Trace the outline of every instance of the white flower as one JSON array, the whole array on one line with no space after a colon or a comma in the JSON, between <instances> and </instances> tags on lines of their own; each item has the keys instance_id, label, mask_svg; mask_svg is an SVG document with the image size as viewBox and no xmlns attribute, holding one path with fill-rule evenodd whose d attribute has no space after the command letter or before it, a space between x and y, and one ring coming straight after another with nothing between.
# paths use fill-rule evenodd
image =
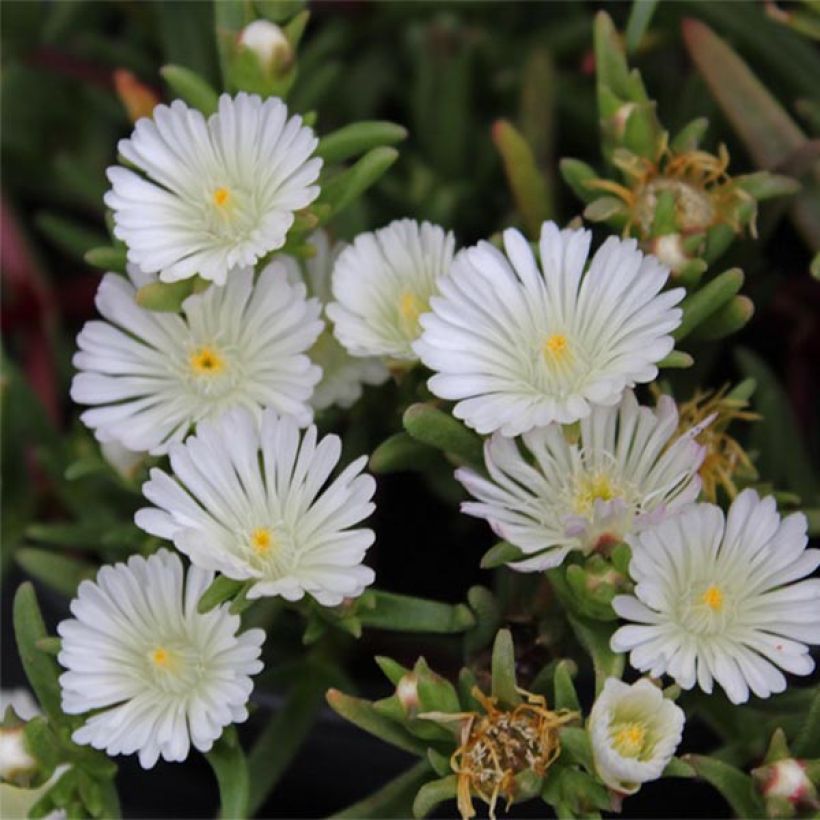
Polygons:
<instances>
[{"instance_id":1,"label":"white flower","mask_svg":"<svg viewBox=\"0 0 820 820\"><path fill-rule=\"evenodd\" d=\"M681 323L681 310L673 307L685 295L681 288L661 293L669 272L652 257L641 254L635 241L610 237L595 254L587 272L583 274L591 237L590 231L560 229L552 222L543 224L540 242L541 270L525 238L515 230L504 231L505 255L485 241L460 253L453 263L450 276L440 282L441 295L430 300L431 311L420 320L425 332L413 347L425 365L438 372L429 381L430 390L441 398L458 401L453 413L482 434L498 431L511 437L554 421L569 424L589 415L592 405L616 405L625 387L655 379L658 363L672 350L673 340L669 333Z\"/></svg>"},{"instance_id":2,"label":"white flower","mask_svg":"<svg viewBox=\"0 0 820 820\"><path fill-rule=\"evenodd\" d=\"M18 688L0 689L0 720L5 713L8 707L12 707L17 717L21 720L27 721L40 714L40 710L34 698L27 688L17 687Z\"/></svg>"},{"instance_id":3,"label":"white flower","mask_svg":"<svg viewBox=\"0 0 820 820\"><path fill-rule=\"evenodd\" d=\"M351 407L361 396L363 385L381 385L389 376L389 371L380 358L351 356L336 339L329 327L326 327L309 352L310 359L322 369L322 379L316 387L310 402L314 409L323 410L335 404L343 408ZM317 253L304 264L304 270L292 257L286 256L279 257L287 267L289 279L293 282L304 281L310 295L316 297L323 306L332 301L331 274L335 260L345 246L341 242L332 246L325 231L319 230L312 235L309 241Z\"/></svg>"},{"instance_id":4,"label":"white flower","mask_svg":"<svg viewBox=\"0 0 820 820\"><path fill-rule=\"evenodd\" d=\"M334 323L336 337L353 356L385 355L394 359L414 361L418 358L411 345L421 334L419 316L428 311L431 297L438 292L442 280L448 273L453 257L455 241L453 235L428 222L418 223L407 218L393 222L378 231L360 234L351 245L340 254L333 269L332 290L336 301L327 306L327 314Z\"/></svg>"},{"instance_id":5,"label":"white flower","mask_svg":"<svg viewBox=\"0 0 820 820\"><path fill-rule=\"evenodd\" d=\"M224 288L210 287L205 293L190 295L183 304L184 317L142 309L135 301L136 288L153 280L131 267L130 281L109 273L102 280L96 299L97 308L107 321L88 321L78 337L79 351L72 362L79 371L72 382L71 395L75 403L95 405L80 416L102 442L116 441L130 450L164 454L171 442L181 440L193 425L235 406L246 406L257 411L266 406L294 415L305 425L313 417L308 402L322 372L304 355L322 330L317 300L306 299L304 285L290 285L282 271L274 267L262 273L254 286L252 269L239 270Z\"/></svg>"},{"instance_id":6,"label":"white flower","mask_svg":"<svg viewBox=\"0 0 820 820\"><path fill-rule=\"evenodd\" d=\"M295 421L266 410L259 425L249 412L240 409L224 415L218 421L200 425L196 435L170 449L170 462L175 477L155 468L143 488L144 495L158 507L138 511L135 523L147 532L171 541L197 565L218 571L235 580L254 579L248 598L279 595L293 601L308 593L324 606L338 605L346 597L358 596L374 578L374 572L360 562L375 538L372 529L349 529L372 513L375 482L370 475L360 474L368 458L362 455L325 486L342 453L340 439L330 434L317 443L317 429L311 425L302 437Z\"/></svg>"},{"instance_id":7,"label":"white flower","mask_svg":"<svg viewBox=\"0 0 820 820\"><path fill-rule=\"evenodd\" d=\"M642 783L658 779L673 756L681 740L685 717L683 710L664 696L660 689L644 678L630 685L611 677L605 681L603 689L593 705L589 718L588 727L596 772L605 784L616 791L627 794L636 793Z\"/></svg>"},{"instance_id":8,"label":"white flower","mask_svg":"<svg viewBox=\"0 0 820 820\"><path fill-rule=\"evenodd\" d=\"M150 273L158 272L162 281L171 282L199 275L220 285L240 267L251 266L262 256L281 247L294 220L294 212L309 205L320 192L315 183L323 162L311 156L318 142L310 128L303 126L299 116L288 118L287 106L281 100L242 93L233 98L224 93L220 98L218 112L207 118L179 100L155 107L152 118L139 119L131 137L118 144L119 153L146 175L118 166L107 169L112 188L105 196L105 203L114 211L115 235L128 245L128 260Z\"/></svg>"},{"instance_id":9,"label":"white flower","mask_svg":"<svg viewBox=\"0 0 820 820\"><path fill-rule=\"evenodd\" d=\"M516 441L495 433L485 444L485 461L490 479L463 467L455 475L479 502L465 502L460 509L467 514L486 519L500 538L508 541L532 557L510 565L514 570L539 571L558 566L572 549L587 553L653 524L697 498L701 484L697 473L704 456L704 449L693 440L700 426L673 441L678 422L677 406L669 396L661 396L656 409L639 405L631 389L627 391L618 407L594 407L590 415L581 421L579 442L570 444L561 425L553 424L531 430L522 436L523 454Z\"/></svg>"},{"instance_id":10,"label":"white flower","mask_svg":"<svg viewBox=\"0 0 820 820\"><path fill-rule=\"evenodd\" d=\"M170 762L186 759L191 744L200 751L208 751L227 725L248 719L246 704L253 687L251 676L264 668L259 657L265 634L260 628L238 634L240 616L229 614L227 603L201 615L197 610L197 603L214 578L214 574L193 566L185 576L180 556L162 549L150 557L132 556L127 562L101 568L95 582L83 581L70 607L74 618L61 622L57 630L63 641L58 662L68 670L61 675L62 709L70 715L95 712L71 737L76 743L104 750L110 755L138 753L143 768L153 767L159 756Z\"/></svg>"},{"instance_id":11,"label":"white flower","mask_svg":"<svg viewBox=\"0 0 820 820\"><path fill-rule=\"evenodd\" d=\"M615 596L612 607L622 617L635 623L617 629L610 642L614 651L630 653L630 664L656 678L667 672L685 690L697 684L708 693L717 680L733 703L746 702L750 690L760 698L784 691L787 682L776 666L795 674L808 675L815 666L804 643L820 643L820 578L799 581L820 566L820 550L807 549L806 518L799 512L780 520L773 497L761 498L749 488L738 495L725 518L719 507L709 504L694 504L656 527L627 538L633 550L630 573L636 584L633 596Z\"/></svg>"}]
</instances>

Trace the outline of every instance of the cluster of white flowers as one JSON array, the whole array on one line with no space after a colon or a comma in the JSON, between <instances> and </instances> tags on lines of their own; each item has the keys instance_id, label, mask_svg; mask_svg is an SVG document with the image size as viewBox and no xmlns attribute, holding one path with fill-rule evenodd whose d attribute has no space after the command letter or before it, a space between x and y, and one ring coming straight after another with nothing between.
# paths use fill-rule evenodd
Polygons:
<instances>
[{"instance_id":1,"label":"cluster of white flowers","mask_svg":"<svg viewBox=\"0 0 820 820\"><path fill-rule=\"evenodd\" d=\"M820 580L801 580L820 564L820 552L806 549L806 519L800 514L780 520L773 499L742 492L725 518L718 507L697 503L704 449L694 440L702 426L680 435L675 401L663 396L654 408L640 405L632 388L655 379L682 317L680 288L667 289L668 270L629 239L608 238L587 264L592 234L543 224L537 255L515 229L503 233L503 251L484 241L455 255L455 237L438 226L402 219L341 247L320 230L309 239L316 255L302 263L281 252L296 212L319 195L315 135L279 101L241 94L223 97L210 119L178 102L156 108L118 148L130 166L109 169L115 233L128 247L128 277L107 273L96 297L102 320L88 322L79 335L72 395L112 462L127 472L145 453L169 459L169 470L154 468L142 491L153 506L137 512L136 524L172 544L192 562L187 574L178 555L165 551L100 570L96 583L82 582L69 620L60 624L63 707L71 715L94 711L73 739L114 753L138 753L142 765L185 758L191 745L207 751L228 723L244 720L264 637L260 629L239 633L240 619L224 605L202 614L196 605L217 572L246 584L246 597L279 596L294 602L307 594L326 607L360 595L375 576L362 562L375 534L358 525L372 513L375 484L359 458L330 480L342 453L338 436L318 437L313 411L354 404L364 388L420 363L433 371L427 385L468 426L485 435L485 473L461 468L455 475L474 498L462 506L522 552L512 569L539 572L626 540L635 594L616 597L612 607L626 621L611 642L639 670L709 691L716 680L734 703L784 690L783 670L807 675L813 667L805 642L820 641ZM645 678L632 686L609 679L589 718L596 766L602 781L623 793L659 776L680 740L684 714ZM186 297L180 314L149 311L137 302L138 289L197 276L213 284Z\"/></svg>"}]
</instances>

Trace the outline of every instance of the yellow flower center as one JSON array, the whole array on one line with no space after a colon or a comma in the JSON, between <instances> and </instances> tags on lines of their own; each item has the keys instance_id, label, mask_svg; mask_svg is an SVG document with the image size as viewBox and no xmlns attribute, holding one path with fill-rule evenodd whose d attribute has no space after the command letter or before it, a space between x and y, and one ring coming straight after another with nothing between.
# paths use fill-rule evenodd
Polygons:
<instances>
[{"instance_id":1,"label":"yellow flower center","mask_svg":"<svg viewBox=\"0 0 820 820\"><path fill-rule=\"evenodd\" d=\"M620 756L633 758L638 756L642 752L646 738L646 728L640 724L635 722L625 724L615 732L612 739L613 745Z\"/></svg>"},{"instance_id":2,"label":"yellow flower center","mask_svg":"<svg viewBox=\"0 0 820 820\"><path fill-rule=\"evenodd\" d=\"M229 189L225 187L218 187L213 194L213 201L216 206L223 207L227 205L232 197Z\"/></svg>"},{"instance_id":3,"label":"yellow flower center","mask_svg":"<svg viewBox=\"0 0 820 820\"><path fill-rule=\"evenodd\" d=\"M167 670L172 668L175 664L175 658L172 652L165 648L166 647L159 646L150 653L150 658L153 664L156 666Z\"/></svg>"},{"instance_id":4,"label":"yellow flower center","mask_svg":"<svg viewBox=\"0 0 820 820\"><path fill-rule=\"evenodd\" d=\"M420 331L418 319L421 314L427 311L428 307L426 303L414 293L409 291L405 291L401 295L398 302L398 310L400 326L404 334L409 338L414 338L418 336Z\"/></svg>"},{"instance_id":5,"label":"yellow flower center","mask_svg":"<svg viewBox=\"0 0 820 820\"><path fill-rule=\"evenodd\" d=\"M558 333L549 335L543 344L543 353L546 358L555 361L560 361L566 358L569 354L569 346L567 338L564 334Z\"/></svg>"},{"instance_id":6,"label":"yellow flower center","mask_svg":"<svg viewBox=\"0 0 820 820\"><path fill-rule=\"evenodd\" d=\"M591 475L586 475L578 481L574 502L575 511L580 514L591 513L595 500L610 501L619 496L619 490L613 483L608 475L603 472Z\"/></svg>"},{"instance_id":7,"label":"yellow flower center","mask_svg":"<svg viewBox=\"0 0 820 820\"><path fill-rule=\"evenodd\" d=\"M190 355L189 361L191 368L197 375L215 375L224 371L226 367L225 361L214 348L207 346L203 346Z\"/></svg>"},{"instance_id":8,"label":"yellow flower center","mask_svg":"<svg viewBox=\"0 0 820 820\"><path fill-rule=\"evenodd\" d=\"M271 549L276 547L277 543L275 537L269 528L257 528L251 534L251 547L257 554L264 555L269 553Z\"/></svg>"},{"instance_id":9,"label":"yellow flower center","mask_svg":"<svg viewBox=\"0 0 820 820\"><path fill-rule=\"evenodd\" d=\"M701 601L711 609L716 612L722 610L724 603L724 595L720 588L714 585L710 585L706 590L701 597Z\"/></svg>"}]
</instances>

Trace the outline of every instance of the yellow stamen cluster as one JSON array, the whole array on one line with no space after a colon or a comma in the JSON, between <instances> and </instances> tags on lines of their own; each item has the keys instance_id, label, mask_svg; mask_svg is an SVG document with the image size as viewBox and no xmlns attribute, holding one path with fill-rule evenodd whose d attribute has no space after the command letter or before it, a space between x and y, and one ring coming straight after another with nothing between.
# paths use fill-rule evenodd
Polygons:
<instances>
[{"instance_id":1,"label":"yellow stamen cluster","mask_svg":"<svg viewBox=\"0 0 820 820\"><path fill-rule=\"evenodd\" d=\"M570 354L569 343L567 337L563 334L559 333L555 333L548 336L544 342L543 351L545 358L556 362L566 359Z\"/></svg>"},{"instance_id":2,"label":"yellow stamen cluster","mask_svg":"<svg viewBox=\"0 0 820 820\"><path fill-rule=\"evenodd\" d=\"M229 204L231 198L231 194L229 189L225 187L219 187L213 191L213 201L215 205L221 208Z\"/></svg>"},{"instance_id":3,"label":"yellow stamen cluster","mask_svg":"<svg viewBox=\"0 0 820 820\"><path fill-rule=\"evenodd\" d=\"M174 658L172 653L164 647L159 646L150 653L150 660L154 665L163 669L169 669L174 663Z\"/></svg>"},{"instance_id":4,"label":"yellow stamen cluster","mask_svg":"<svg viewBox=\"0 0 820 820\"><path fill-rule=\"evenodd\" d=\"M586 514L592 511L595 500L609 501L613 499L619 494L618 490L606 473L594 473L596 474L585 475L578 480L574 499L574 508L577 514Z\"/></svg>"},{"instance_id":5,"label":"yellow stamen cluster","mask_svg":"<svg viewBox=\"0 0 820 820\"><path fill-rule=\"evenodd\" d=\"M257 528L251 534L250 540L252 549L258 554L265 555L277 546L277 541L271 530L267 528Z\"/></svg>"},{"instance_id":6,"label":"yellow stamen cluster","mask_svg":"<svg viewBox=\"0 0 820 820\"><path fill-rule=\"evenodd\" d=\"M718 587L714 585L710 585L705 591L701 597L701 602L717 613L722 610L724 603L724 596L722 590Z\"/></svg>"},{"instance_id":7,"label":"yellow stamen cluster","mask_svg":"<svg viewBox=\"0 0 820 820\"><path fill-rule=\"evenodd\" d=\"M428 308L424 301L411 291L406 291L401 294L398 304L398 311L401 329L408 338L414 338L418 336L420 331L419 317L422 313L426 312Z\"/></svg>"},{"instance_id":8,"label":"yellow stamen cluster","mask_svg":"<svg viewBox=\"0 0 820 820\"><path fill-rule=\"evenodd\" d=\"M617 727L612 733L612 742L616 751L623 757L636 758L643 752L646 740L646 729L642 724L635 722L631 722Z\"/></svg>"},{"instance_id":9,"label":"yellow stamen cluster","mask_svg":"<svg viewBox=\"0 0 820 820\"><path fill-rule=\"evenodd\" d=\"M716 418L696 436L696 441L706 447L706 455L699 471L702 482L702 494L710 501L717 501L717 487L721 487L732 500L739 492L734 479L743 472L750 478L756 477L756 471L749 457L742 446L726 431L732 421L752 421L760 419L759 415L746 409L748 403L744 400L732 399L726 395L728 389L726 385L717 392L697 390L693 398L679 406L678 434L682 435L714 414Z\"/></svg>"},{"instance_id":10,"label":"yellow stamen cluster","mask_svg":"<svg viewBox=\"0 0 820 820\"><path fill-rule=\"evenodd\" d=\"M465 820L476 815L472 800L474 796L488 804L490 817L495 818L495 807L499 797L506 798L508 808L516 796L516 775L529 769L541 777L561 752L558 731L561 726L577 717L576 713L565 711L554 712L547 709L545 698L525 692L526 701L510 711L503 711L497 708L497 701L474 688L472 693L486 713L465 713L461 716L465 721L462 728L461 744L451 757L451 767L458 777L458 809Z\"/></svg>"},{"instance_id":11,"label":"yellow stamen cluster","mask_svg":"<svg viewBox=\"0 0 820 820\"><path fill-rule=\"evenodd\" d=\"M194 351L189 358L189 362L192 370L198 375L216 375L223 372L226 367L225 361L214 348L206 345Z\"/></svg>"}]
</instances>

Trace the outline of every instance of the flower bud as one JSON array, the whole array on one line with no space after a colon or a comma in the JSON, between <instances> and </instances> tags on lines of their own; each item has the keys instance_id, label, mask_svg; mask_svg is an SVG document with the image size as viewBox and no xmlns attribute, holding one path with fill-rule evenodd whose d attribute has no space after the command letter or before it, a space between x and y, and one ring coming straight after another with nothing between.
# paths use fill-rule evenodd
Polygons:
<instances>
[{"instance_id":1,"label":"flower bud","mask_svg":"<svg viewBox=\"0 0 820 820\"><path fill-rule=\"evenodd\" d=\"M793 805L804 805L817 806L817 792L806 771L806 766L804 761L791 758L783 758L753 770L752 774L762 794L766 800L787 801Z\"/></svg>"},{"instance_id":2,"label":"flower bud","mask_svg":"<svg viewBox=\"0 0 820 820\"><path fill-rule=\"evenodd\" d=\"M18 784L26 784L37 769L37 762L28 751L24 737L24 723L14 726L0 727L0 781Z\"/></svg>"},{"instance_id":3,"label":"flower bud","mask_svg":"<svg viewBox=\"0 0 820 820\"><path fill-rule=\"evenodd\" d=\"M410 672L402 677L399 681L396 688L396 695L405 713L410 716L414 716L419 707L418 680L415 673Z\"/></svg>"},{"instance_id":4,"label":"flower bud","mask_svg":"<svg viewBox=\"0 0 820 820\"><path fill-rule=\"evenodd\" d=\"M293 61L294 54L292 46L281 28L268 20L260 19L251 23L243 29L239 36L238 42L240 47L248 49L256 54L264 71L269 74L285 72L290 67Z\"/></svg>"}]
</instances>

